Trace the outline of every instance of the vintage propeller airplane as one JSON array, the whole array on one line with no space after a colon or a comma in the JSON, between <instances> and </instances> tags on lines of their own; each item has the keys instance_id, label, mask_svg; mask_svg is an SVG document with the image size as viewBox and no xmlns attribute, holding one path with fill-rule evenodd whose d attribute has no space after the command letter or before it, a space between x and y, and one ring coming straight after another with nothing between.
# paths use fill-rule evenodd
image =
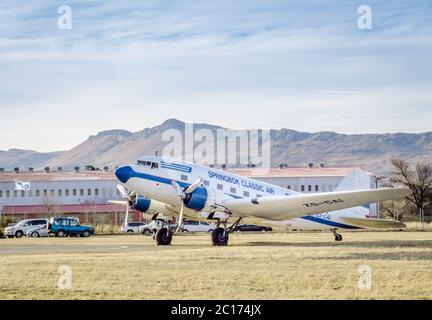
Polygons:
<instances>
[{"instance_id":1,"label":"vintage propeller airplane","mask_svg":"<svg viewBox=\"0 0 432 320\"><path fill-rule=\"evenodd\" d=\"M267 223L301 226L300 229L330 229L338 242L343 239L336 229L349 229L373 227L378 228L403 228L405 224L395 221L368 218L361 206L387 200L395 200L409 195L409 189L401 188L364 189L358 190L338 190L331 192L304 194L221 170L164 157L148 156L140 158L134 165L121 166L114 172L120 183L117 187L123 196L123 201L109 201L126 205L127 216L130 208L143 213L154 221L155 240L157 245L171 245L173 235L180 231L185 217L199 219L207 219L216 221L216 227L211 233L212 244L216 246L227 245L230 234L243 218L252 218ZM178 218L177 228L173 228L174 217ZM347 207L357 209L348 211Z\"/></svg>"}]
</instances>

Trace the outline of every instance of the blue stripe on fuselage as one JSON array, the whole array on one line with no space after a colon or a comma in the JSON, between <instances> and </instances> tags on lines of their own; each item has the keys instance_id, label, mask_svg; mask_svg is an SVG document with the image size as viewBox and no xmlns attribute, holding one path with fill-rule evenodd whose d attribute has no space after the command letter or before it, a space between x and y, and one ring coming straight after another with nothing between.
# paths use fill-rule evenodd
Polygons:
<instances>
[{"instance_id":1,"label":"blue stripe on fuselage","mask_svg":"<svg viewBox=\"0 0 432 320\"><path fill-rule=\"evenodd\" d=\"M354 229L361 229L361 228L354 226L340 223L323 219L319 218L315 216L304 216L300 218L302 219L318 223L326 225L335 227L335 228Z\"/></svg>"},{"instance_id":2,"label":"blue stripe on fuselage","mask_svg":"<svg viewBox=\"0 0 432 320\"><path fill-rule=\"evenodd\" d=\"M143 179L162 183L167 184L171 184L171 181L176 181L183 189L191 185L189 184L181 181L177 181L174 179L170 179L152 175L135 171L129 166L124 168L129 168L130 172L129 179L122 183L126 183L132 178L139 178Z\"/></svg>"}]
</instances>

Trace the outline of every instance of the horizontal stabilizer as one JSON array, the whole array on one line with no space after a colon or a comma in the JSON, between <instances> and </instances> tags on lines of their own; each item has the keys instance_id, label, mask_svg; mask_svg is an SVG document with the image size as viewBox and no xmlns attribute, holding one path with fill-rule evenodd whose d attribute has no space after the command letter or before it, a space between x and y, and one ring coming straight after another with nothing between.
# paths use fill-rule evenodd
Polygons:
<instances>
[{"instance_id":1,"label":"horizontal stabilizer","mask_svg":"<svg viewBox=\"0 0 432 320\"><path fill-rule=\"evenodd\" d=\"M398 221L391 220L377 219L368 219L352 217L341 217L341 218L345 223L361 228L378 228L401 229L406 227L407 226L403 223Z\"/></svg>"}]
</instances>

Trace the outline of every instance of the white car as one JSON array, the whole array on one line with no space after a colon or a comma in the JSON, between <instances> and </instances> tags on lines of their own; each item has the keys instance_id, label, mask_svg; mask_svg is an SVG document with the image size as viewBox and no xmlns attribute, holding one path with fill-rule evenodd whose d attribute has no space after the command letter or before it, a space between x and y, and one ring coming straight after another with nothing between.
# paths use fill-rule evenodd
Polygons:
<instances>
[{"instance_id":1,"label":"white car","mask_svg":"<svg viewBox=\"0 0 432 320\"><path fill-rule=\"evenodd\" d=\"M15 238L20 238L24 236L30 228L31 229L40 226L45 225L48 223L48 219L30 219L28 220L23 220L12 226L6 228L4 232L7 237L10 238L17 237Z\"/></svg>"},{"instance_id":2,"label":"white car","mask_svg":"<svg viewBox=\"0 0 432 320\"><path fill-rule=\"evenodd\" d=\"M139 233L139 227L140 227L146 224L143 222L130 222L121 227L120 231L124 233Z\"/></svg>"},{"instance_id":3,"label":"white car","mask_svg":"<svg viewBox=\"0 0 432 320\"><path fill-rule=\"evenodd\" d=\"M26 237L38 238L39 237L49 237L50 235L50 234L47 228L47 225L42 225L29 229L26 233Z\"/></svg>"},{"instance_id":4,"label":"white car","mask_svg":"<svg viewBox=\"0 0 432 320\"><path fill-rule=\"evenodd\" d=\"M141 233L146 236L150 236L153 232L153 224L151 223L149 224L145 224L139 227L138 229L139 233Z\"/></svg>"},{"instance_id":5,"label":"white car","mask_svg":"<svg viewBox=\"0 0 432 320\"><path fill-rule=\"evenodd\" d=\"M197 221L187 220L188 221L184 221L182 229L183 232L210 232L214 230L215 228L215 226L206 222L201 222Z\"/></svg>"}]
</instances>

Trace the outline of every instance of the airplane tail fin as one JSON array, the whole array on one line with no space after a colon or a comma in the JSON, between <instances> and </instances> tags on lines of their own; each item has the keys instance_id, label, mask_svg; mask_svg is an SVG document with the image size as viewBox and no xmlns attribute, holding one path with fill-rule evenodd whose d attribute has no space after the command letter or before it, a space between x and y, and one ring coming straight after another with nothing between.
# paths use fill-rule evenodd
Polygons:
<instances>
[{"instance_id":1,"label":"airplane tail fin","mask_svg":"<svg viewBox=\"0 0 432 320\"><path fill-rule=\"evenodd\" d=\"M348 173L344 179L343 179L335 190L336 191L363 190L371 189L370 182L370 176L364 171L360 169L354 169L352 172ZM343 210L342 214L346 214L360 216L364 218L370 218L370 205L366 203L366 205L348 209Z\"/></svg>"},{"instance_id":2,"label":"airplane tail fin","mask_svg":"<svg viewBox=\"0 0 432 320\"><path fill-rule=\"evenodd\" d=\"M367 173L360 169L354 169L354 170L346 175L346 176L337 187L334 191L342 191L359 190L363 190L370 189L370 177Z\"/></svg>"}]
</instances>

